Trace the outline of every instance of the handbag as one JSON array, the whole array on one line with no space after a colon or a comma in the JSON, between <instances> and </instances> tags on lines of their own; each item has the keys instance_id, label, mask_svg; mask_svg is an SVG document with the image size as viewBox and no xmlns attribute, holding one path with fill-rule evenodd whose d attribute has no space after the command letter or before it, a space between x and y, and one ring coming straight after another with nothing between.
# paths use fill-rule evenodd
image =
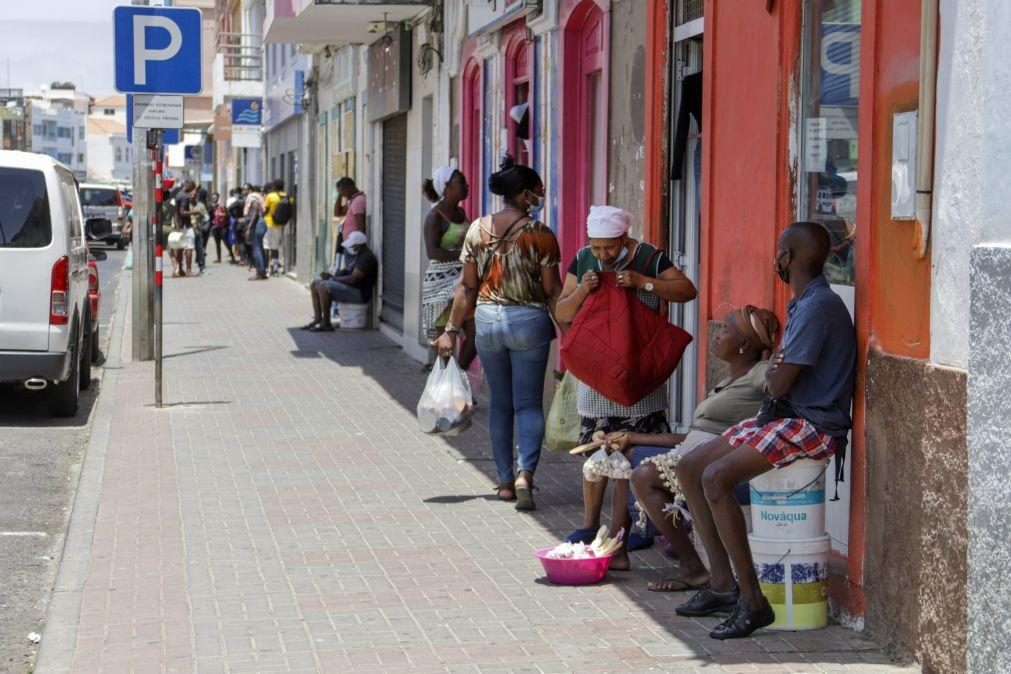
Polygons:
<instances>
[{"instance_id":1,"label":"handbag","mask_svg":"<svg viewBox=\"0 0 1011 674\"><path fill-rule=\"evenodd\" d=\"M174 229L168 234L167 243L169 250L179 250L185 248L184 239L184 234L182 230Z\"/></svg>"},{"instance_id":2,"label":"handbag","mask_svg":"<svg viewBox=\"0 0 1011 674\"><path fill-rule=\"evenodd\" d=\"M600 272L600 286L587 298L562 341L561 354L567 367L576 378L610 400L625 406L632 406L664 383L677 366L693 336L674 325L638 300L634 290L618 288L615 272Z\"/></svg>"},{"instance_id":3,"label":"handbag","mask_svg":"<svg viewBox=\"0 0 1011 674\"><path fill-rule=\"evenodd\" d=\"M580 417L577 410L577 404L578 382L571 372L567 371L555 392L546 421L545 434L545 446L550 451L561 451L571 449L579 445L580 435Z\"/></svg>"}]
</instances>

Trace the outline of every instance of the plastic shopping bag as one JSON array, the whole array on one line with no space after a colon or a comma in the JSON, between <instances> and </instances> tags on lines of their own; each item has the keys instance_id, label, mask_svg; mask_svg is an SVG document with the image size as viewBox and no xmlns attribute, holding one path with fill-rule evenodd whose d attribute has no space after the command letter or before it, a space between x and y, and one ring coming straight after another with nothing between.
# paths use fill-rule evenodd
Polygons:
<instances>
[{"instance_id":1,"label":"plastic shopping bag","mask_svg":"<svg viewBox=\"0 0 1011 674\"><path fill-rule=\"evenodd\" d=\"M437 358L417 406L417 413L419 426L423 432L430 434L455 435L467 429L470 425L473 412L473 400L469 382L465 374L452 358L445 361L441 358Z\"/></svg>"},{"instance_id":2,"label":"plastic shopping bag","mask_svg":"<svg viewBox=\"0 0 1011 674\"><path fill-rule=\"evenodd\" d=\"M602 447L589 458L583 465L583 475L587 482L596 482L605 477L609 478L626 480L631 478L631 466L629 462L621 452L608 453L606 449Z\"/></svg>"},{"instance_id":3,"label":"plastic shopping bag","mask_svg":"<svg viewBox=\"0 0 1011 674\"><path fill-rule=\"evenodd\" d=\"M545 435L545 444L547 449L553 451L569 450L579 445L580 433L580 419L576 406L578 382L570 372L566 372L559 386L555 392L546 422Z\"/></svg>"}]
</instances>

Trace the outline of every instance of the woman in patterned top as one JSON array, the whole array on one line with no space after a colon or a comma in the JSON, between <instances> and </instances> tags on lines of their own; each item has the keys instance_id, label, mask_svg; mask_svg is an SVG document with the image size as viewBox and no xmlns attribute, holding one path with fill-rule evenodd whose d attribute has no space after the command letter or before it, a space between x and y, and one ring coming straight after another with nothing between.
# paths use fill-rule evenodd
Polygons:
<instances>
[{"instance_id":1,"label":"woman in patterned top","mask_svg":"<svg viewBox=\"0 0 1011 674\"><path fill-rule=\"evenodd\" d=\"M665 254L650 244L633 239L628 234L632 219L631 213L612 206L592 206L587 219L588 245L578 252L570 265L558 304L557 317L561 322L573 322L589 295L600 285L599 272L615 272L617 286L636 290L636 297L649 308L662 314L666 314L666 302L688 302L696 297L696 288L673 264ZM581 418L580 443L588 443L599 430L605 433L628 432L655 434L668 432L666 383L634 405L625 406L608 399L580 381L577 397L577 410ZM598 531L607 481L590 482L583 479L584 523L565 539L571 542L591 542ZM617 527L630 518L620 511L627 511L627 482L621 481L614 491L612 511L612 535L617 534ZM628 560L612 560L612 569L628 568Z\"/></svg>"},{"instance_id":2,"label":"woman in patterned top","mask_svg":"<svg viewBox=\"0 0 1011 674\"><path fill-rule=\"evenodd\" d=\"M550 316L562 288L558 268L560 253L554 233L533 215L542 205L545 189L539 174L529 167L514 164L512 157L506 154L498 172L489 177L489 191L503 197L504 207L498 213L480 218L472 224L464 240L462 252L463 274L443 335L434 343L442 357L451 357L462 322L476 304L476 346L491 391L489 429L499 482L496 488L500 500L515 501L517 510L534 510L533 477L539 458L544 432L543 392L550 345L556 333ZM519 428L518 476L514 468L513 445L514 425Z\"/></svg>"}]
</instances>

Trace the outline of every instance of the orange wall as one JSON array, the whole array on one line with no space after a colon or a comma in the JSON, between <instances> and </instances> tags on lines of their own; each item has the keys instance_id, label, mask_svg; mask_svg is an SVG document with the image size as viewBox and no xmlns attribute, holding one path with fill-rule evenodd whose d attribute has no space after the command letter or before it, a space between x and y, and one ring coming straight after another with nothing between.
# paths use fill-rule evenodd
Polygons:
<instances>
[{"instance_id":1,"label":"orange wall","mask_svg":"<svg viewBox=\"0 0 1011 674\"><path fill-rule=\"evenodd\" d=\"M748 304L777 309L784 319L786 289L777 285L773 263L778 233L793 219L792 178L786 140L790 131L789 94L793 92L797 74L800 15L794 3L777 3L771 14L761 2L723 4L707 1L703 72L703 157L700 298L701 330L705 331L708 319L722 320L731 309ZM701 348L701 372L705 372L706 348ZM699 381L700 396L705 394L705 381ZM707 344L705 332L699 336L699 344Z\"/></svg>"}]
</instances>

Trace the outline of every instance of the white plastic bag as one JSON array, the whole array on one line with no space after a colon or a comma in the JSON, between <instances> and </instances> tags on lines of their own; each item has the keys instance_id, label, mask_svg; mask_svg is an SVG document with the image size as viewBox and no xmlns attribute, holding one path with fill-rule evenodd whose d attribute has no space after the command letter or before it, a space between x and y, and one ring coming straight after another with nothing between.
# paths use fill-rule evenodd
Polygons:
<instances>
[{"instance_id":1,"label":"white plastic bag","mask_svg":"<svg viewBox=\"0 0 1011 674\"><path fill-rule=\"evenodd\" d=\"M470 385L466 375L452 358L445 361L441 358L437 358L420 399L417 408L419 426L423 432L430 434L455 435L465 430L470 426L473 409L473 401Z\"/></svg>"},{"instance_id":2,"label":"white plastic bag","mask_svg":"<svg viewBox=\"0 0 1011 674\"><path fill-rule=\"evenodd\" d=\"M583 464L583 476L589 482L596 482L605 477L609 478L627 480L631 475L631 465L621 452L616 452L609 454L605 448L600 448Z\"/></svg>"}]
</instances>

